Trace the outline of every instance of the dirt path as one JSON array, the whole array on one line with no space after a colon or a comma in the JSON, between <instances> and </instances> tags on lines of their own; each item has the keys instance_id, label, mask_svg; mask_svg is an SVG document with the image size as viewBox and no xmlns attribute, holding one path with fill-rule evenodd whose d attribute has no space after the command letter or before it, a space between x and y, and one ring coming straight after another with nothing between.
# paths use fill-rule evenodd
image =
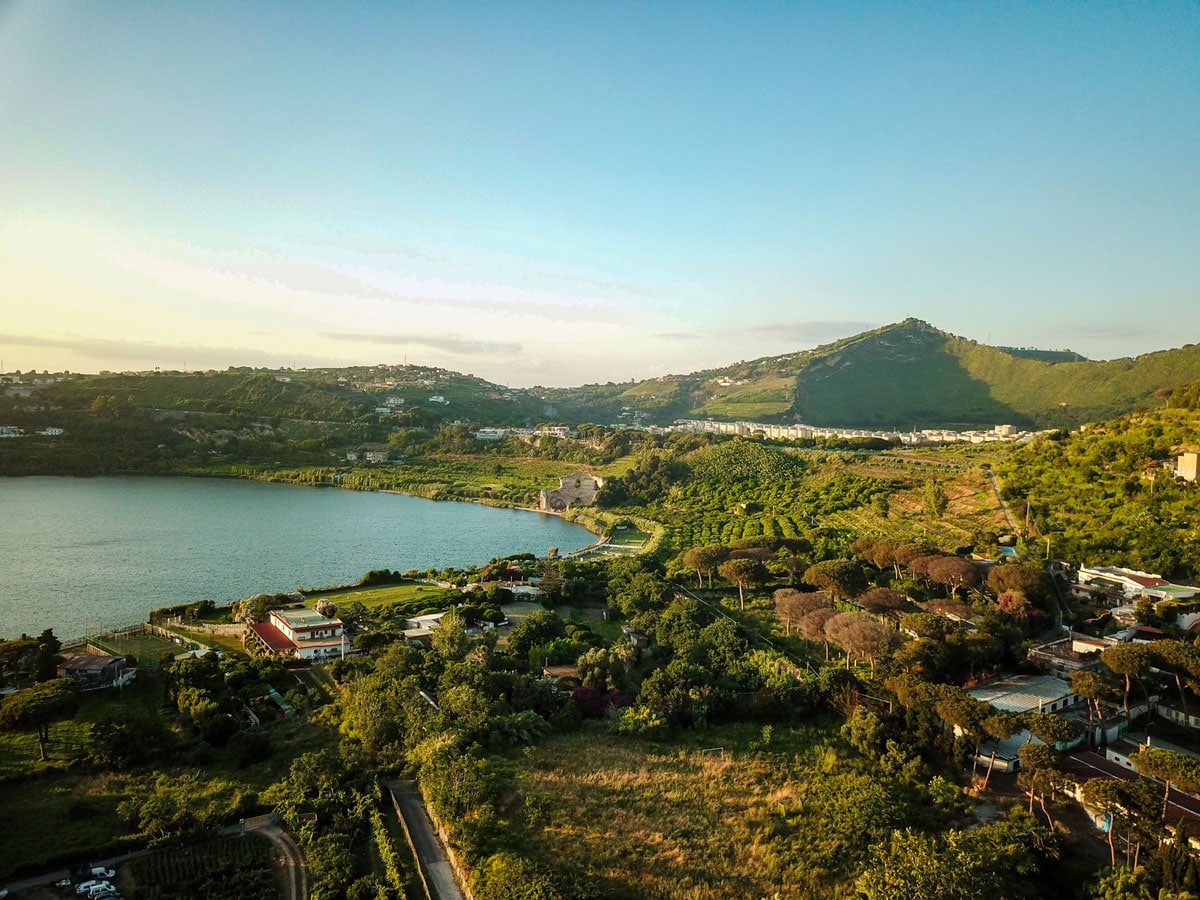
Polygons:
<instances>
[{"instance_id":1,"label":"dirt path","mask_svg":"<svg viewBox=\"0 0 1200 900\"><path fill-rule=\"evenodd\" d=\"M288 900L308 900L308 877L306 861L301 850L289 834L277 826L269 826L255 831L268 839L279 849L282 855L286 878Z\"/></svg>"}]
</instances>

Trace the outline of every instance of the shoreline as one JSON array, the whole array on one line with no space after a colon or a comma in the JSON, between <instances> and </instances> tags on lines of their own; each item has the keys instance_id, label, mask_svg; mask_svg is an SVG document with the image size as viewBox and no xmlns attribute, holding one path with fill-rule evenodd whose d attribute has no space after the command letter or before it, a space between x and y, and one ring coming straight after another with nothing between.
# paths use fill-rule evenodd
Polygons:
<instances>
[{"instance_id":1,"label":"shoreline","mask_svg":"<svg viewBox=\"0 0 1200 900\"><path fill-rule=\"evenodd\" d=\"M133 616L117 613L114 627L124 627L149 621L147 608L161 609L213 600L221 608L260 594L297 590L297 581L292 577L280 591L258 586L266 582L249 583L244 593L200 592L192 595L184 590L177 594L162 592L147 594L140 614L131 610ZM290 479L256 477L248 473L216 472L193 472L188 473L143 473L97 474L83 477L109 479L132 478L161 480L165 478L211 479L269 483L312 488L319 485ZM580 527L590 536L586 542L559 556L569 558L593 552L605 542L602 523L579 521L556 512L533 509L508 503L486 502L464 497L442 497L460 502L474 502L480 506L556 515L559 520ZM92 626L82 621L74 621L70 615L60 622L59 615L17 626L12 634L0 639L17 638L22 629L36 633L46 627L52 627L59 639L65 641L86 637ZM500 547L493 552L472 544L463 546L463 558L448 564L449 568L465 569L471 566L482 566L492 557L523 552L520 547L510 546ZM312 579L303 593L313 595L354 586L362 575L361 571L346 579ZM419 494L394 488L366 488L346 486L348 490L401 496L437 501ZM33 478L77 479L82 476L65 473L58 475L38 475ZM363 571L386 567L384 563L363 562ZM544 545L537 555L545 559ZM326 481L324 486L342 486Z\"/></svg>"}]
</instances>

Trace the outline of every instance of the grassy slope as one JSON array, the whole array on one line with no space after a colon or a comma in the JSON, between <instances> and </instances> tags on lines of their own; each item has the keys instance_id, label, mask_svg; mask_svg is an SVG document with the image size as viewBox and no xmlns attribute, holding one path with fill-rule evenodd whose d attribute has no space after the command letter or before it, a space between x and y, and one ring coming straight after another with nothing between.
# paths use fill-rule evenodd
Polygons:
<instances>
[{"instance_id":1,"label":"grassy slope","mask_svg":"<svg viewBox=\"0 0 1200 900\"><path fill-rule=\"evenodd\" d=\"M1108 418L1132 411L1137 405L1158 406L1154 391L1200 378L1200 346L1192 345L1133 358L1104 361L1052 362L1031 351L1006 351L947 334L913 319L795 354L758 359L721 368L624 385L596 385L553 391L554 403L571 416L607 421L627 407L662 421L682 416L771 421L799 420L816 425L905 428L956 425L1009 423L1031 427L1057 427ZM720 385L719 378L746 384Z\"/></svg>"},{"instance_id":2,"label":"grassy slope","mask_svg":"<svg viewBox=\"0 0 1200 900\"><path fill-rule=\"evenodd\" d=\"M519 843L551 866L585 872L630 898L685 897L701 900L735 897L768 897L781 888L756 856L755 828L781 803L793 800L805 769L799 757L828 733L819 726L777 727L769 749L750 751L761 730L750 725L713 729L703 734L683 734L669 745L658 746L615 736L600 727L554 737L530 750L520 765L516 783L532 813ZM702 752L717 746L721 752Z\"/></svg>"},{"instance_id":3,"label":"grassy slope","mask_svg":"<svg viewBox=\"0 0 1200 900\"><path fill-rule=\"evenodd\" d=\"M814 356L797 381L797 412L804 421L848 425L868 423L909 427L913 425L1004 422L1035 427L1055 427L1116 416L1141 405L1158 406L1154 391L1192 380L1200 374L1200 347L1193 345L1131 359L1054 363L1019 356L937 331L922 323L909 323L872 333L855 342Z\"/></svg>"}]
</instances>

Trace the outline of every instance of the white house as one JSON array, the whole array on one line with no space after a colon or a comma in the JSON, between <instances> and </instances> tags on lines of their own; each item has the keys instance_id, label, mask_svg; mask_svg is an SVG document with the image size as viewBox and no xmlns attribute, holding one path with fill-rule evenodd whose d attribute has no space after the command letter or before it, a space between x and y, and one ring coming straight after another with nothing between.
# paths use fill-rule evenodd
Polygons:
<instances>
[{"instance_id":1,"label":"white house","mask_svg":"<svg viewBox=\"0 0 1200 900\"><path fill-rule=\"evenodd\" d=\"M312 608L270 610L267 622L250 624L242 641L249 651L279 656L289 656L301 659L323 659L341 656L349 650L344 634L343 624L340 619L327 617Z\"/></svg>"}]
</instances>

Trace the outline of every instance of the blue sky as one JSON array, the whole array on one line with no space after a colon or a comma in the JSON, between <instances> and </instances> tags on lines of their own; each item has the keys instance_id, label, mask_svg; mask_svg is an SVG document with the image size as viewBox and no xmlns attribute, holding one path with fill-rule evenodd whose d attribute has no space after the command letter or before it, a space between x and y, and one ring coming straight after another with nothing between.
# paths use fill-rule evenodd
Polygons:
<instances>
[{"instance_id":1,"label":"blue sky","mask_svg":"<svg viewBox=\"0 0 1200 900\"><path fill-rule=\"evenodd\" d=\"M569 385L683 372L802 349L910 316L983 343L1073 349L1096 359L1183 345L1200 337L1200 7L1193 3L524 3L484 4L85 3L0 1L0 364L6 369L212 368L409 362L443 366L515 385Z\"/></svg>"}]
</instances>

